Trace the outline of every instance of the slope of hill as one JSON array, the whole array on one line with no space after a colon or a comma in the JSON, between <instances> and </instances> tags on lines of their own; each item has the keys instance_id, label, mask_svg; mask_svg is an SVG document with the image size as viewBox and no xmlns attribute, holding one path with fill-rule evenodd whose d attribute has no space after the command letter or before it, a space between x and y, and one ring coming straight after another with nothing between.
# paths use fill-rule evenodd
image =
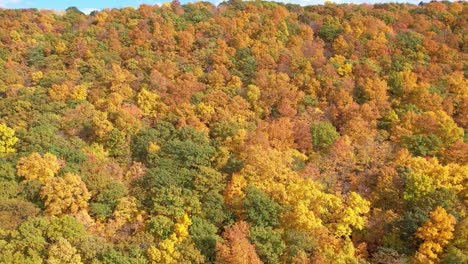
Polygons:
<instances>
[{"instance_id":1,"label":"slope of hill","mask_svg":"<svg viewBox=\"0 0 468 264\"><path fill-rule=\"evenodd\" d=\"M104 10L86 15L71 7L64 12L0 9L0 263L408 263L464 263L468 262L466 204L468 161L467 3L434 2L417 6L403 4L302 6L269 2L230 1L216 6L206 2L181 5L177 1L167 5Z\"/></svg>"}]
</instances>

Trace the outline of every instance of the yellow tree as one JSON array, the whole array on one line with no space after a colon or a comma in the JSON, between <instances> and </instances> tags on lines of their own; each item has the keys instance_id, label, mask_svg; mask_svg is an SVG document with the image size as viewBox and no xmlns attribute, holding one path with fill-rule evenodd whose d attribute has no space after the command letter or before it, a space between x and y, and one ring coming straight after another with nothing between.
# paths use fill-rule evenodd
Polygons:
<instances>
[{"instance_id":1,"label":"yellow tree","mask_svg":"<svg viewBox=\"0 0 468 264\"><path fill-rule=\"evenodd\" d=\"M48 257L46 261L47 264L59 264L63 263L74 264L79 264L83 263L79 254L77 253L77 249L72 246L67 240L63 238L59 238L57 242L50 246L48 253Z\"/></svg>"},{"instance_id":2,"label":"yellow tree","mask_svg":"<svg viewBox=\"0 0 468 264\"><path fill-rule=\"evenodd\" d=\"M42 79L43 78L43 74L42 71L36 71L31 73L31 77L33 84L37 85Z\"/></svg>"},{"instance_id":3,"label":"yellow tree","mask_svg":"<svg viewBox=\"0 0 468 264\"><path fill-rule=\"evenodd\" d=\"M444 166L438 162L437 158L426 159L421 157L416 157L404 158L399 159L399 164L408 166L411 170L406 181L406 186L405 191L403 194L404 199L420 198L440 187L450 189L458 193L463 190L463 182L468 172L468 166L466 165L462 166L454 163Z\"/></svg>"},{"instance_id":4,"label":"yellow tree","mask_svg":"<svg viewBox=\"0 0 468 264\"><path fill-rule=\"evenodd\" d=\"M459 142L463 142L464 132L463 128L459 127L452 118L446 112L438 110L440 111L429 111L421 114L417 114L410 112L406 113L401 119L401 122L396 126L394 128L392 133L397 137L401 137L402 134L433 134L439 137L444 145L447 146Z\"/></svg>"},{"instance_id":5,"label":"yellow tree","mask_svg":"<svg viewBox=\"0 0 468 264\"><path fill-rule=\"evenodd\" d=\"M136 98L137 103L139 107L143 112L146 115L151 116L155 116L159 113L163 111L164 107L164 104L162 103L160 98L158 94L152 92L147 90L148 89L143 88L138 94Z\"/></svg>"},{"instance_id":6,"label":"yellow tree","mask_svg":"<svg viewBox=\"0 0 468 264\"><path fill-rule=\"evenodd\" d=\"M160 241L157 246L150 246L147 251L147 256L149 260L153 263L162 263L166 264L179 263L199 263L203 262L202 258L197 250L193 249L193 243L186 243L189 236L188 229L192 224L190 219L186 213L174 226L174 233L170 235L167 239ZM185 247L185 251L180 249ZM188 254L192 254L191 256Z\"/></svg>"},{"instance_id":7,"label":"yellow tree","mask_svg":"<svg viewBox=\"0 0 468 264\"><path fill-rule=\"evenodd\" d=\"M226 204L229 205L239 216L242 212L242 201L245 196L243 189L247 186L247 182L245 178L241 175L237 173L234 173L231 178L224 191L224 195Z\"/></svg>"},{"instance_id":8,"label":"yellow tree","mask_svg":"<svg viewBox=\"0 0 468 264\"><path fill-rule=\"evenodd\" d=\"M428 220L416 231L416 236L424 241L420 246L415 256L416 261L422 263L434 263L438 261L440 253L442 253L444 248L454 236L453 233L456 222L455 218L450 214L447 213L444 208L438 207L431 212Z\"/></svg>"},{"instance_id":9,"label":"yellow tree","mask_svg":"<svg viewBox=\"0 0 468 264\"><path fill-rule=\"evenodd\" d=\"M86 100L87 95L88 91L88 88L86 84L81 84L79 85L73 86L71 90L70 98L74 100Z\"/></svg>"},{"instance_id":10,"label":"yellow tree","mask_svg":"<svg viewBox=\"0 0 468 264\"><path fill-rule=\"evenodd\" d=\"M330 58L330 62L335 66L337 73L341 76L347 76L351 74L352 72L352 64L347 62L345 57L344 57L340 55L335 55L334 57Z\"/></svg>"},{"instance_id":11,"label":"yellow tree","mask_svg":"<svg viewBox=\"0 0 468 264\"><path fill-rule=\"evenodd\" d=\"M363 229L367 220L365 216L370 210L370 202L364 199L358 194L352 191L349 196L346 200L342 210L338 213L340 220L336 227L335 236L349 236L352 232L352 227L359 230Z\"/></svg>"},{"instance_id":12,"label":"yellow tree","mask_svg":"<svg viewBox=\"0 0 468 264\"><path fill-rule=\"evenodd\" d=\"M46 206L46 212L51 215L75 214L83 210L86 210L88 206L88 201L90 198L90 194L85 184L78 175L68 173L61 177L57 177L50 181L41 189L40 196L43 200Z\"/></svg>"},{"instance_id":13,"label":"yellow tree","mask_svg":"<svg viewBox=\"0 0 468 264\"><path fill-rule=\"evenodd\" d=\"M339 35L334 41L332 46L336 54L344 56L346 56L350 53L352 46L351 47L342 35Z\"/></svg>"},{"instance_id":14,"label":"yellow tree","mask_svg":"<svg viewBox=\"0 0 468 264\"><path fill-rule=\"evenodd\" d=\"M284 208L281 217L281 224L285 227L301 231L327 242L321 243L317 246L324 252L329 250L330 254L324 253L323 257L332 263L340 263L344 258L353 259L353 246L349 239L344 242L335 238L342 237L349 238L353 230L359 230L363 228L367 220L366 215L369 211L370 203L356 193L351 193L346 197L324 192L320 184L307 177L301 177L293 168L298 159L304 161L308 158L294 149L279 150L257 146L250 146L245 149L241 156L245 161L244 167L239 173L245 180L245 185L252 185L268 194Z\"/></svg>"},{"instance_id":15,"label":"yellow tree","mask_svg":"<svg viewBox=\"0 0 468 264\"><path fill-rule=\"evenodd\" d=\"M94 134L100 139L102 139L111 132L113 128L114 128L112 123L108 120L108 116L107 112L97 112L91 120L93 125L94 130Z\"/></svg>"},{"instance_id":16,"label":"yellow tree","mask_svg":"<svg viewBox=\"0 0 468 264\"><path fill-rule=\"evenodd\" d=\"M108 81L110 84L110 91L113 92L119 93L123 98L128 98L132 96L133 95L133 91L130 85L130 83L136 79L136 78L133 74L126 70L121 68L118 64L113 63L112 66L112 70L111 75L108 76Z\"/></svg>"},{"instance_id":17,"label":"yellow tree","mask_svg":"<svg viewBox=\"0 0 468 264\"><path fill-rule=\"evenodd\" d=\"M0 154L13 153L16 151L14 147L18 140L19 139L15 137L15 131L4 124L0 124Z\"/></svg>"},{"instance_id":18,"label":"yellow tree","mask_svg":"<svg viewBox=\"0 0 468 264\"><path fill-rule=\"evenodd\" d=\"M176 249L177 239L174 234L168 238L160 242L157 246L150 246L147 251L147 256L151 263L160 263L173 264L178 263L177 260L180 256L180 253Z\"/></svg>"},{"instance_id":19,"label":"yellow tree","mask_svg":"<svg viewBox=\"0 0 468 264\"><path fill-rule=\"evenodd\" d=\"M43 183L46 183L49 179L53 178L60 168L60 164L58 158L52 154L47 153L42 156L35 152L28 156L20 158L17 164L17 175L23 177L27 180L37 179Z\"/></svg>"}]
</instances>

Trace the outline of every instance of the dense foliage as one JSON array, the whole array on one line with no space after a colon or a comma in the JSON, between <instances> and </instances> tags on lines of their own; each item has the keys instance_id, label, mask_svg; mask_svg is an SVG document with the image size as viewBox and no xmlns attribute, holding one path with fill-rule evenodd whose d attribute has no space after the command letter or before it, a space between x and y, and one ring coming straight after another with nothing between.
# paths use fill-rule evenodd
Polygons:
<instances>
[{"instance_id":1,"label":"dense foliage","mask_svg":"<svg viewBox=\"0 0 468 264\"><path fill-rule=\"evenodd\" d=\"M409 263L468 263L468 226L466 204L468 169L468 108L467 55L468 3L435 2L418 5L399 4L302 6L269 2L235 0L215 6L206 2L182 5L175 1L169 4L97 11L87 15L72 7L63 12L0 9L0 263Z\"/></svg>"}]
</instances>

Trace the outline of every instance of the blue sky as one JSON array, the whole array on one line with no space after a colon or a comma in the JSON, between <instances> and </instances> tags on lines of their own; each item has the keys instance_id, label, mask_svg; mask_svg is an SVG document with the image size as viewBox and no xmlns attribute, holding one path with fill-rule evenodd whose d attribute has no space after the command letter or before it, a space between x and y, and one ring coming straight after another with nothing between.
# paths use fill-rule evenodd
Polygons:
<instances>
[{"instance_id":1,"label":"blue sky","mask_svg":"<svg viewBox=\"0 0 468 264\"><path fill-rule=\"evenodd\" d=\"M81 0L77 1L67 0L0 0L0 7L7 8L27 8L50 9L63 10L69 7L74 6L87 13L93 10L105 8L117 8L129 6L133 6L136 7L143 3L150 4L160 4L166 2L170 2L171 0L118 0ZM346 2L361 3L398 2L420 3L420 0L334 0L335 3L348 3ZM320 4L324 2L324 0L275 0L278 1L296 3L304 5L311 4ZM182 3L191 2L196 2L192 0L181 0ZM223 1L221 0L209 0L215 3Z\"/></svg>"}]
</instances>

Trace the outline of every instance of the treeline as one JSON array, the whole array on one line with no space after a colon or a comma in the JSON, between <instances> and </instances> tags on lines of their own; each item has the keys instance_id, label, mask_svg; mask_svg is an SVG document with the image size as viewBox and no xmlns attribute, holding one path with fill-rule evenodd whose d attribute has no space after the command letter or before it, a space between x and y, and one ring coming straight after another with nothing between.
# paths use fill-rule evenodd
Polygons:
<instances>
[{"instance_id":1,"label":"treeline","mask_svg":"<svg viewBox=\"0 0 468 264\"><path fill-rule=\"evenodd\" d=\"M141 5L137 8L107 9L86 15L72 7L61 13L44 10L0 10L0 263L340 263L468 263L466 204L468 169L468 106L467 55L468 3L433 2L417 6L404 4L348 5L327 4L312 6L236 0L215 5L205 2L182 5L176 1L160 6Z\"/></svg>"}]
</instances>

